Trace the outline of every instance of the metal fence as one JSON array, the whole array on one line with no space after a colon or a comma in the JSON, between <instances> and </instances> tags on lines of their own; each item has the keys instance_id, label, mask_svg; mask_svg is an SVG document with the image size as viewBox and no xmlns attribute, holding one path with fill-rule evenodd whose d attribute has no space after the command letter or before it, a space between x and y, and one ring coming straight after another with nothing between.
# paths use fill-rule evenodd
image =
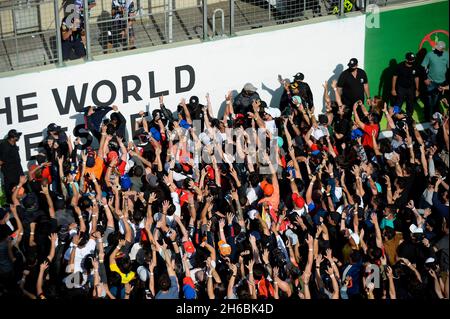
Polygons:
<instances>
[{"instance_id":1,"label":"metal fence","mask_svg":"<svg viewBox=\"0 0 450 319\"><path fill-rule=\"evenodd\" d=\"M412 0L219 0L14 0L0 0L0 72L8 71L56 63L63 66L65 61L79 59L91 59L96 56L121 51L167 44L174 42L196 39L207 40L233 36L235 32L268 26L306 20L327 15L337 15L344 17L346 12L362 10L369 4L385 5L393 3L407 2Z\"/></svg>"}]
</instances>

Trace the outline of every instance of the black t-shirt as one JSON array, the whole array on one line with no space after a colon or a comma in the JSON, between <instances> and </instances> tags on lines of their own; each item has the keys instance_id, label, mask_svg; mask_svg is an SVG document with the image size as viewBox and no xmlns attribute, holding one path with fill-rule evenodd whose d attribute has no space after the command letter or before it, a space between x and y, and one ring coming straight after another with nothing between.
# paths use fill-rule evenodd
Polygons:
<instances>
[{"instance_id":1,"label":"black t-shirt","mask_svg":"<svg viewBox=\"0 0 450 319\"><path fill-rule=\"evenodd\" d=\"M4 173L5 178L13 182L18 183L20 175L23 175L23 170L21 166L21 161L19 153L19 147L16 145L11 145L6 139L0 143L0 159L3 163L1 168L3 175Z\"/></svg>"},{"instance_id":2,"label":"black t-shirt","mask_svg":"<svg viewBox=\"0 0 450 319\"><path fill-rule=\"evenodd\" d=\"M356 78L352 74L352 70L348 69L342 72L338 80L337 86L342 88L342 103L348 106L352 107L355 102L359 100L364 101L364 84L368 83L367 75L365 71L359 68L357 68Z\"/></svg>"},{"instance_id":3,"label":"black t-shirt","mask_svg":"<svg viewBox=\"0 0 450 319\"><path fill-rule=\"evenodd\" d=\"M405 88L407 89L411 88L415 88L415 78L420 76L419 75L419 71L416 66L412 65L413 66L406 66L406 62L403 62L398 64L394 73L394 76L397 76L397 87Z\"/></svg>"}]
</instances>

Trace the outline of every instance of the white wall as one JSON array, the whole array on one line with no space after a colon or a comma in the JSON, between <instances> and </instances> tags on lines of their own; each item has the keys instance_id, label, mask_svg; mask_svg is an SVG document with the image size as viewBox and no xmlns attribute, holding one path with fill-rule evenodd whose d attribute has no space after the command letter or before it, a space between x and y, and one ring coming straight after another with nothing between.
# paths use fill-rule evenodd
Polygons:
<instances>
[{"instance_id":1,"label":"white wall","mask_svg":"<svg viewBox=\"0 0 450 319\"><path fill-rule=\"evenodd\" d=\"M158 107L158 97L150 99L148 72L154 71L156 91L169 90L169 95L165 97L166 105L174 110L182 97L188 99L192 95L199 95L201 103L205 103L205 93L210 92L215 113L224 101L224 95L230 89L239 92L247 81L257 86L262 99L272 106L276 106L282 90L278 90L274 99L268 91L262 89L264 85L271 90L281 89L277 80L277 74L290 78L299 71L305 74L305 81L309 83L313 91L316 110L322 110L322 83L332 77L337 65L346 65L350 57L358 57L360 66L364 66L364 15L349 18L222 40L134 55L102 61L95 61L74 66L0 79L0 137L4 136L8 130L14 128L26 134L41 132L52 121L70 130L82 120L82 115L76 112L72 104L68 115L60 115L51 90L57 88L64 103L67 86L74 85L77 92L81 92L82 83L88 83L86 105L92 104L92 89L96 83L102 80L112 81L117 89L117 96L115 102L126 117L145 109L148 104L150 111ZM195 72L195 84L191 91L175 95L175 66L191 65ZM136 101L131 97L128 103L122 104L122 76L137 75L142 83L140 94L144 101ZM17 95L36 92L36 97L24 99L24 104L36 103L35 108L23 111L24 116L37 115L39 119L18 123ZM8 125L4 111L8 96L11 102L12 124ZM99 90L99 100L108 100L110 94L106 86ZM22 160L25 169L25 146L23 136L20 142ZM182 85L186 84L188 80L186 72L182 72ZM40 138L34 138L31 142L37 142Z\"/></svg>"}]
</instances>

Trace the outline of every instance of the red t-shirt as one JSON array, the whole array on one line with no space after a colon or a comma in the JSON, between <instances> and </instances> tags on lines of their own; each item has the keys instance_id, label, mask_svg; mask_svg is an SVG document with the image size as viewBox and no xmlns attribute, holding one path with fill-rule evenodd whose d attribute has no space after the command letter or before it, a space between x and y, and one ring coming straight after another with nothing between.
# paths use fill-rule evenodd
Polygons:
<instances>
[{"instance_id":1,"label":"red t-shirt","mask_svg":"<svg viewBox=\"0 0 450 319\"><path fill-rule=\"evenodd\" d=\"M41 169L41 174L39 178L36 177L36 172L33 174L31 174L31 179L41 182L43 179L47 179L49 184L53 183L52 182L52 179L50 169L49 167L45 167ZM39 166L34 164L30 166L30 171L34 170L34 169Z\"/></svg>"},{"instance_id":2,"label":"red t-shirt","mask_svg":"<svg viewBox=\"0 0 450 319\"><path fill-rule=\"evenodd\" d=\"M378 124L365 124L363 129L364 133L362 144L364 146L371 147L369 148L373 149L373 145L372 132L376 131L376 138L378 138L379 128Z\"/></svg>"}]
</instances>

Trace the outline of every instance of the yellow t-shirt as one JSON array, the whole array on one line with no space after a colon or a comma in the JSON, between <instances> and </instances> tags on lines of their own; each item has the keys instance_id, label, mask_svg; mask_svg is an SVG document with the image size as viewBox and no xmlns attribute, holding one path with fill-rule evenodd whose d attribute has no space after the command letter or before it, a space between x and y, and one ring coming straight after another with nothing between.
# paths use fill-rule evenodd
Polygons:
<instances>
[{"instance_id":1,"label":"yellow t-shirt","mask_svg":"<svg viewBox=\"0 0 450 319\"><path fill-rule=\"evenodd\" d=\"M135 278L135 273L132 271L126 274L120 271L119 266L118 268L117 264L114 264L110 265L110 270L113 271L118 272L122 279L122 281L120 281L124 284L128 283Z\"/></svg>"}]
</instances>

